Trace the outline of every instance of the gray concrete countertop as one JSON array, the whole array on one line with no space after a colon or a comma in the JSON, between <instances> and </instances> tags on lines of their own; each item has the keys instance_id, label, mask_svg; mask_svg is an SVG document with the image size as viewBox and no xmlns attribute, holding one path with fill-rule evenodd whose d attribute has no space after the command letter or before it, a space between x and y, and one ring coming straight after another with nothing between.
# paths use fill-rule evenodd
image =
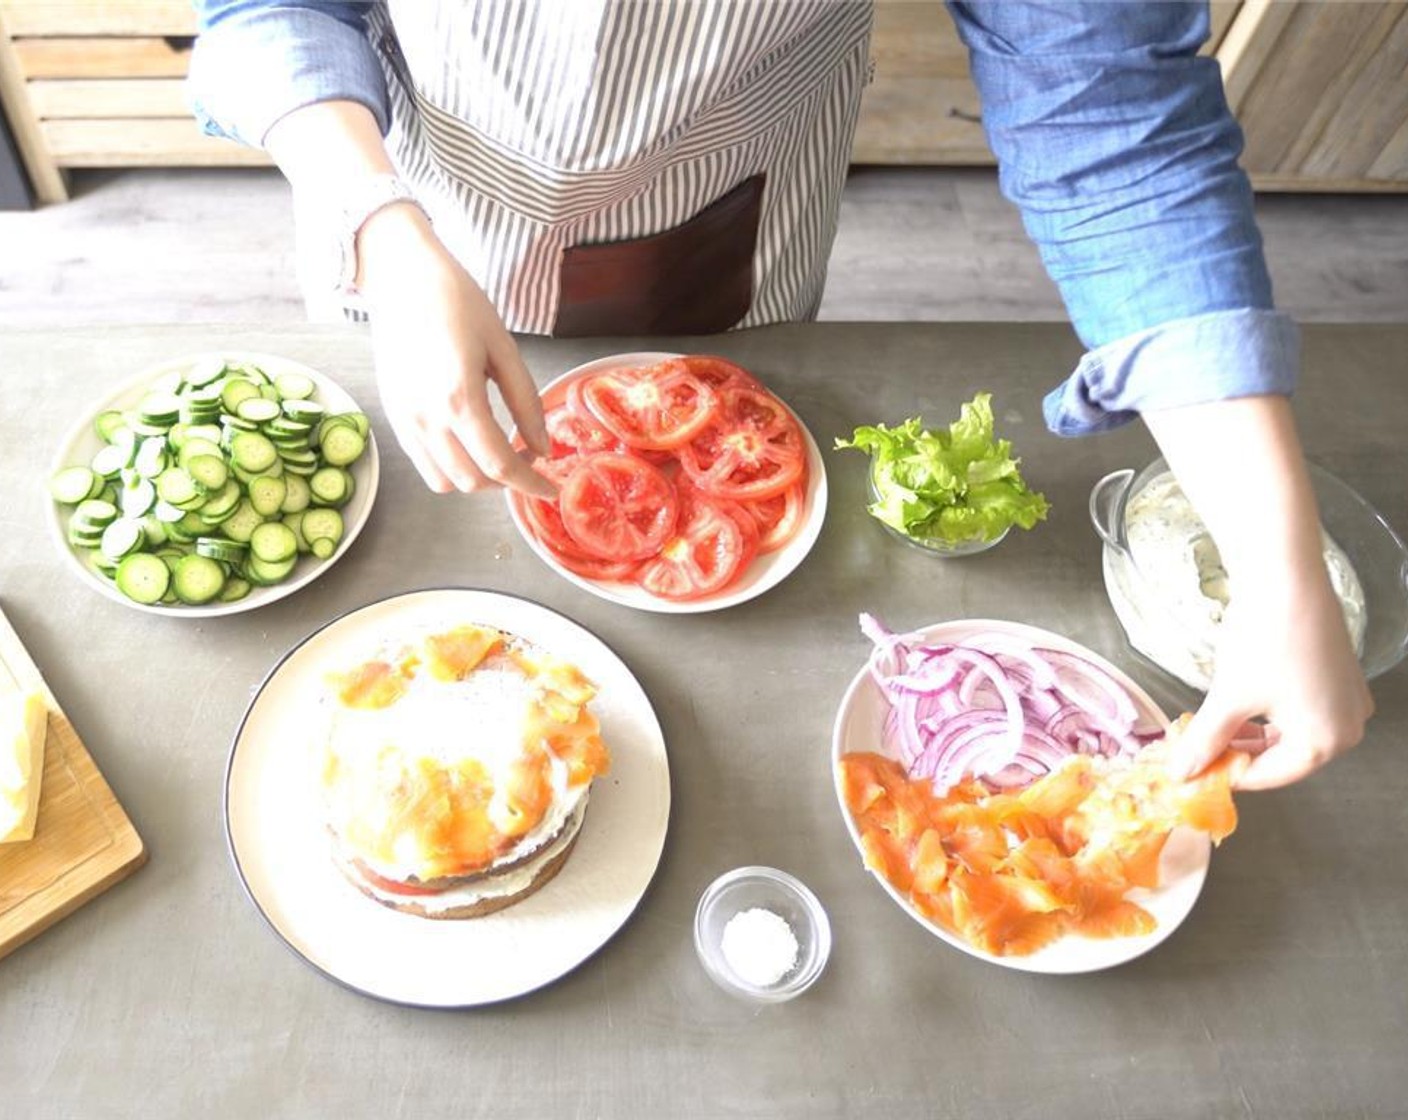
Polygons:
<instances>
[{"instance_id":1,"label":"gray concrete countertop","mask_svg":"<svg viewBox=\"0 0 1408 1120\"><path fill-rule=\"evenodd\" d=\"M836 806L827 754L839 696L867 653L855 616L868 609L900 629L947 618L1006 617L1058 631L1112 658L1174 710L1192 698L1131 655L1105 596L1085 499L1107 470L1147 463L1154 447L1139 425L1094 440L1058 441L1041 426L1039 397L1074 365L1080 346L1061 325L820 325L763 329L700 342L757 370L796 408L823 447L858 424L922 413L938 422L979 389L992 390L1001 427L1054 507L1050 521L973 560L940 562L897 544L864 515L863 459L826 450L831 510L814 552L795 574L762 598L723 613L676 617L637 613L593 598L549 572L517 536L500 497L433 497L395 446L378 409L366 336L352 328L157 327L0 332L0 601L151 850L147 867L0 962L0 1115L20 1120L48 1117L594 1117L598 1116L1289 1117L1408 1115L1408 767L1408 669L1400 665L1373 686L1379 710L1363 746L1297 788L1241 798L1242 826L1215 856L1202 898L1185 924L1155 952L1108 973L1040 977L987 965L944 945L898 909L863 869ZM652 698L667 737L674 805L662 864L634 917L601 951L558 983L516 1002L466 1011L428 1013L355 995L308 968L273 936L242 891L226 850L220 806L229 742L253 691L283 651L341 612L400 591L433 586L481 586L534 599L592 628L626 661ZM99 597L66 572L46 529L46 481L55 447L87 402L152 362L219 347L263 350L303 360L336 378L372 413L384 458L381 490L368 528L341 562L297 595L255 612L206 622L145 616ZM1408 529L1407 399L1400 381L1408 327L1323 325L1305 330L1305 380L1297 402L1309 455L1354 486L1400 529ZM735 1002L711 983L695 959L690 924L699 893L719 872L744 863L772 864L801 876L829 908L836 944L824 978L799 1001L758 1009ZM528 340L522 352L540 382L600 354L659 346L660 340Z\"/></svg>"}]
</instances>

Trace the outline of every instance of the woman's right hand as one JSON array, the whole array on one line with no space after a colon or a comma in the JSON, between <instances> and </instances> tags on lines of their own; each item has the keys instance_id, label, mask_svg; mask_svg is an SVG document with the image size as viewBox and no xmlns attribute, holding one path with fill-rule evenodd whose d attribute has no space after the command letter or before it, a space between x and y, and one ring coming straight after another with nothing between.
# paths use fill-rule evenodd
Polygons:
<instances>
[{"instance_id":1,"label":"woman's right hand","mask_svg":"<svg viewBox=\"0 0 1408 1120\"><path fill-rule=\"evenodd\" d=\"M382 404L394 434L427 485L436 492L469 492L504 486L547 499L556 495L553 486L530 466L530 458L549 452L539 393L519 354L515 342L481 288L438 240L423 213L411 203L396 203L374 213L363 226L358 238L359 262L358 287L369 303L376 370ZM494 383L528 450L516 451L493 415L488 387Z\"/></svg>"}]
</instances>

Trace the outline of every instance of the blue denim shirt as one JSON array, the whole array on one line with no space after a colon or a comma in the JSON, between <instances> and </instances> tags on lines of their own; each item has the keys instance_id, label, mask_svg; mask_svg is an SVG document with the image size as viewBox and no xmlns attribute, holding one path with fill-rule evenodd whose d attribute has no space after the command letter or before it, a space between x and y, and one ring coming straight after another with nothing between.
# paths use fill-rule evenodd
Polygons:
<instances>
[{"instance_id":1,"label":"blue denim shirt","mask_svg":"<svg viewBox=\"0 0 1408 1120\"><path fill-rule=\"evenodd\" d=\"M1001 190L1018 208L1087 350L1075 371L1044 399L1046 424L1059 435L1079 435L1114 427L1147 411L1242 396L1293 391L1299 363L1297 330L1289 318L1275 311L1248 180L1237 164L1243 137L1225 101L1218 63L1196 53L1208 35L1208 9L1204 3L1028 3L1012 0L966 3L947 3L970 54L988 141L999 162ZM390 111L381 68L364 30L367 4L329 0L196 0L202 28L190 71L193 102L208 130L258 145L278 118L303 105L334 98L361 102L386 130Z\"/></svg>"}]
</instances>

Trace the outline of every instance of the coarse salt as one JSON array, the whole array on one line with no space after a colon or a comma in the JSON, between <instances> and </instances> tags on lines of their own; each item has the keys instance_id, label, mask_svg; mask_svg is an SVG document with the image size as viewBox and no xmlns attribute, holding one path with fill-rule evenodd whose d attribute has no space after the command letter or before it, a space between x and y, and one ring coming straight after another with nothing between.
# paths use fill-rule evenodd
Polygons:
<instances>
[{"instance_id":1,"label":"coarse salt","mask_svg":"<svg viewBox=\"0 0 1408 1120\"><path fill-rule=\"evenodd\" d=\"M755 987L769 987L778 982L794 968L798 960L799 946L791 926L785 919L768 909L757 907L737 912L727 923L722 934L721 947L724 958L732 972L742 981Z\"/></svg>"}]
</instances>

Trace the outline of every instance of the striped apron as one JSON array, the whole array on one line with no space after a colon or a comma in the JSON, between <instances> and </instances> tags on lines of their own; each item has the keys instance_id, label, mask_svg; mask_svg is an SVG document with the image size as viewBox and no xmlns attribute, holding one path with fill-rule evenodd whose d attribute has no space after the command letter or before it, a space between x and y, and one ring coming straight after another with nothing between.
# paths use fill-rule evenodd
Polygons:
<instances>
[{"instance_id":1,"label":"striped apron","mask_svg":"<svg viewBox=\"0 0 1408 1120\"><path fill-rule=\"evenodd\" d=\"M862 89L867 81L871 0L392 0L372 10L370 34L385 69L392 111L388 147L402 175L418 192L442 241L484 289L511 330L532 333L601 333L571 329L573 288L590 288L600 246L645 245L658 275L636 275L630 283L646 293L686 257L705 270L739 229L755 222L741 267L747 293L714 329L813 318L820 303ZM649 320L625 326L650 330Z\"/></svg>"}]
</instances>

